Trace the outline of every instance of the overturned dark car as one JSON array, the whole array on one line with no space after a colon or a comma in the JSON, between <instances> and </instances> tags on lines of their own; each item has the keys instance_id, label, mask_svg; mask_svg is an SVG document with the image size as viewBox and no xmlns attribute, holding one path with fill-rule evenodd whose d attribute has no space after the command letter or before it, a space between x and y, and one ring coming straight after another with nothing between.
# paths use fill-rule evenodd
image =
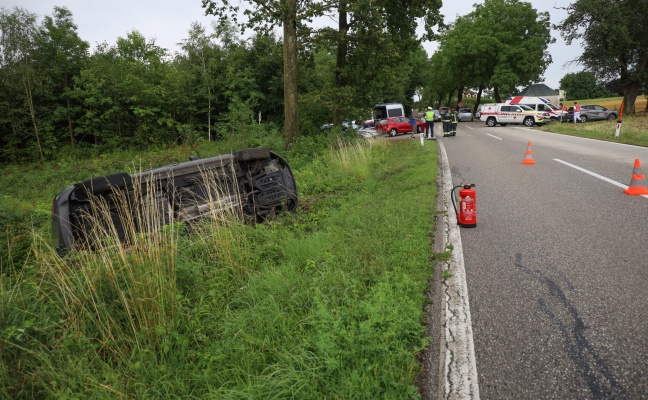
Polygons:
<instances>
[{"instance_id":1,"label":"overturned dark car","mask_svg":"<svg viewBox=\"0 0 648 400\"><path fill-rule=\"evenodd\" d=\"M190 161L165 166L133 174L122 172L93 178L67 187L54 198L52 206L52 243L59 253L64 253L71 249L93 248L108 235L125 245L137 234L150 232L175 222L191 222L223 210L229 210L237 217L255 221L261 221L282 211L296 211L298 200L295 179L287 162L277 154L265 148L254 148L208 158L191 157Z\"/></svg>"}]
</instances>

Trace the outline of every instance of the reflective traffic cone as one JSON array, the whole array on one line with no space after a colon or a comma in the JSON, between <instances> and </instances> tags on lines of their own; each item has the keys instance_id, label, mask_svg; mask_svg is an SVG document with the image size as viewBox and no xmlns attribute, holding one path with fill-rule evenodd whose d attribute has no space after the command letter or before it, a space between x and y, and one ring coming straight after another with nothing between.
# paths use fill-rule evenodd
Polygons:
<instances>
[{"instance_id":1,"label":"reflective traffic cone","mask_svg":"<svg viewBox=\"0 0 648 400\"><path fill-rule=\"evenodd\" d=\"M646 185L645 178L641 171L640 159L635 159L634 167L632 176L630 184L628 188L624 190L625 193L631 195L648 195L648 188Z\"/></svg>"},{"instance_id":2,"label":"reflective traffic cone","mask_svg":"<svg viewBox=\"0 0 648 400\"><path fill-rule=\"evenodd\" d=\"M532 158L531 143L532 142L528 142L528 145L524 160L523 160L522 164L535 164L535 160Z\"/></svg>"}]
</instances>

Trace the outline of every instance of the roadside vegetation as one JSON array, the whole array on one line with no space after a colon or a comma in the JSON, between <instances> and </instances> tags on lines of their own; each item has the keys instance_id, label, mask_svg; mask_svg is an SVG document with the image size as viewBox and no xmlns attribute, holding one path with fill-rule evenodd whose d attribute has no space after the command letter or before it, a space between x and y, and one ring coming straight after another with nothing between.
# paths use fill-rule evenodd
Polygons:
<instances>
[{"instance_id":1,"label":"roadside vegetation","mask_svg":"<svg viewBox=\"0 0 648 400\"><path fill-rule=\"evenodd\" d=\"M589 138L633 145L648 147L648 114L641 112L634 115L623 115L619 137L615 137L616 130L618 121L589 121L583 124L563 123L553 122L540 128L542 130L562 134ZM610 109L620 110L622 98L618 97L613 97L609 98L576 100L579 104L597 104ZM646 97L637 98L636 104L637 108L645 108L646 104ZM570 105L574 101L569 101L565 104Z\"/></svg>"},{"instance_id":2,"label":"roadside vegetation","mask_svg":"<svg viewBox=\"0 0 648 400\"><path fill-rule=\"evenodd\" d=\"M64 160L36 173L30 167L3 169L0 181L4 188L22 178L23 194L14 193L20 206L35 216L33 229L25 229L24 260L4 257L0 277L0 398L233 398L418 398L416 381L420 368L416 355L429 344L424 322L425 293L433 272L431 247L436 190L436 146L421 147L418 141L388 141L322 137L302 138L290 152L283 152L296 176L300 199L299 211L256 226L244 225L226 215L217 215L188 230L178 223L145 235L127 251L108 243L93 252L75 252L61 259L49 246L48 218L50 197L66 185L86 176L76 170L83 164L100 174L120 170L133 163L133 154L120 153L85 161ZM142 165L186 157L186 149L174 148L162 153L141 154ZM198 150L206 156L230 150L210 144ZM280 133L273 136L281 144Z\"/></svg>"}]
</instances>

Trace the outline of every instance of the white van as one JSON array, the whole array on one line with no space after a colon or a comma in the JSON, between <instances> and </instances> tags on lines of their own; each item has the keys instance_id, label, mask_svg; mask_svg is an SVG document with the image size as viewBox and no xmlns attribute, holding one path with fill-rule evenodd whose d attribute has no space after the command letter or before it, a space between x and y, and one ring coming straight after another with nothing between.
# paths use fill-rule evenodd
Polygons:
<instances>
[{"instance_id":1,"label":"white van","mask_svg":"<svg viewBox=\"0 0 648 400\"><path fill-rule=\"evenodd\" d=\"M393 117L405 116L403 104L399 103L382 103L380 104L376 104L373 109L373 118L376 125L381 119L385 119Z\"/></svg>"},{"instance_id":2,"label":"white van","mask_svg":"<svg viewBox=\"0 0 648 400\"><path fill-rule=\"evenodd\" d=\"M552 119L559 119L563 112L563 111L558 109L555 105L551 104L550 100L541 97L521 96L513 96L515 97L510 97L506 100L505 104L516 105L524 105L530 107L536 111L548 113Z\"/></svg>"}]
</instances>

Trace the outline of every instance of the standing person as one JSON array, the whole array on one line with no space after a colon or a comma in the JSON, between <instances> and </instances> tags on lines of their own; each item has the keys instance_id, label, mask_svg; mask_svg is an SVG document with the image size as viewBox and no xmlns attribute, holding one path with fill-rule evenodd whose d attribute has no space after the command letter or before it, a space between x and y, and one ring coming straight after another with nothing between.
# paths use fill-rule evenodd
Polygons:
<instances>
[{"instance_id":1,"label":"standing person","mask_svg":"<svg viewBox=\"0 0 648 400\"><path fill-rule=\"evenodd\" d=\"M443 125L444 137L449 137L450 135L452 119L451 115L450 110L446 110L442 115L442 121Z\"/></svg>"},{"instance_id":2,"label":"standing person","mask_svg":"<svg viewBox=\"0 0 648 400\"><path fill-rule=\"evenodd\" d=\"M453 108L450 109L451 115L451 136L456 136L459 117L458 112Z\"/></svg>"},{"instance_id":3,"label":"standing person","mask_svg":"<svg viewBox=\"0 0 648 400\"><path fill-rule=\"evenodd\" d=\"M428 107L426 113L425 112L426 126L426 137L429 139L435 139L434 136L434 112L432 109L432 107Z\"/></svg>"},{"instance_id":4,"label":"standing person","mask_svg":"<svg viewBox=\"0 0 648 400\"><path fill-rule=\"evenodd\" d=\"M574 112L573 110L574 116L574 123L581 122L580 113L581 115L581 106L576 102L574 102Z\"/></svg>"},{"instance_id":5,"label":"standing person","mask_svg":"<svg viewBox=\"0 0 648 400\"><path fill-rule=\"evenodd\" d=\"M413 110L410 116L410 122L412 131L411 138L415 138L415 136L417 128L417 122L413 113Z\"/></svg>"}]
</instances>

